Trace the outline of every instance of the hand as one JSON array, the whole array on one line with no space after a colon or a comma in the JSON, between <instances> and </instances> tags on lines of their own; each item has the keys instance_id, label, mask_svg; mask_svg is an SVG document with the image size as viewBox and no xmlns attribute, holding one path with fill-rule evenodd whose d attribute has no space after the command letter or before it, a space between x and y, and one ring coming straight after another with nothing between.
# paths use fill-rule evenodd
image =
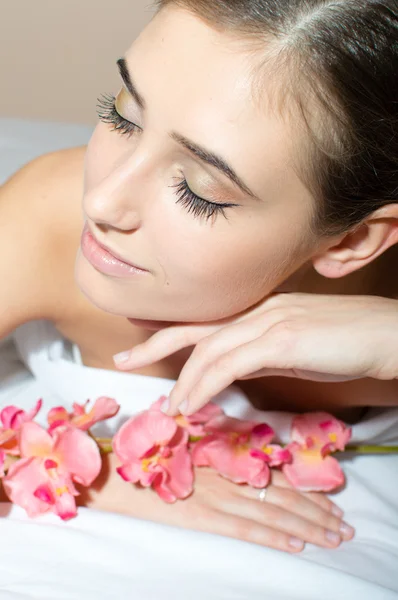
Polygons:
<instances>
[{"instance_id":1,"label":"hand","mask_svg":"<svg viewBox=\"0 0 398 600\"><path fill-rule=\"evenodd\" d=\"M236 380L269 376L280 376L334 382L367 377L386 380L398 379L398 301L384 298L360 296L326 296L311 294L276 294L238 318L220 323L172 326L153 335L149 341L134 348L127 360L116 365L122 370L132 370L155 362L186 347L195 346L169 398L168 414L175 415L179 410L189 416Z\"/></svg>"},{"instance_id":2,"label":"hand","mask_svg":"<svg viewBox=\"0 0 398 600\"><path fill-rule=\"evenodd\" d=\"M265 503L259 500L257 490L245 485L239 486L224 479L210 469L200 468L195 470L195 491L188 499L179 501L174 504L166 504L150 489L142 489L123 481L115 470L119 463L117 457L113 454L107 457L101 478L96 484L96 490L91 490L84 498L83 504L92 508L114 512L179 527L207 532L233 538L292 553L301 552L306 541L327 548L336 548L343 540L348 542L353 536L355 531L341 520L342 511L322 493L301 493L291 487L282 473L274 471L272 482L268 488Z\"/></svg>"}]
</instances>

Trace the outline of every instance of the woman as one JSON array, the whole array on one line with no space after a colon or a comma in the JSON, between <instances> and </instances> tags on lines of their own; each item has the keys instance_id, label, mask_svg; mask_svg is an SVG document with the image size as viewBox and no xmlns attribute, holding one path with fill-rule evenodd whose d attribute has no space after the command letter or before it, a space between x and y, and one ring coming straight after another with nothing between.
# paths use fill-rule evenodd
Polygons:
<instances>
[{"instance_id":1,"label":"woman","mask_svg":"<svg viewBox=\"0 0 398 600\"><path fill-rule=\"evenodd\" d=\"M254 1L249 2L161 0L158 14L117 64L124 84L116 98L104 96L100 103L100 120L88 147L46 156L25 167L4 186L0 204L1 241L12 260L3 261L1 300L0 336L5 336L24 323L44 318L79 349L85 367L114 370L112 356L121 350L145 344L119 366L141 375L179 380L165 409L172 412L185 400L182 412L191 412L235 380L255 375L253 381L239 384L258 408L300 411L323 408L355 422L367 406L395 406L398 398L397 283L392 279L398 235L396 74L397 2ZM330 549L353 537L353 529L341 521L341 512L325 497L294 493L282 478L275 480L263 506L253 494L200 470L196 494L176 508L164 507L157 499L104 473L104 484L86 500L88 506L232 536L290 552L299 552L307 540ZM203 338L189 361L191 350Z\"/></svg>"}]
</instances>

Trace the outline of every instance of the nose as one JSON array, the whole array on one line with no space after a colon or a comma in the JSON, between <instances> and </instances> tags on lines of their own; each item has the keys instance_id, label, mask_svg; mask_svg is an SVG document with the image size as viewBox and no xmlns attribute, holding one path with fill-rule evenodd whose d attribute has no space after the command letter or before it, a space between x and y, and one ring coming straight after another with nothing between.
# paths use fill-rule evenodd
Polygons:
<instances>
[{"instance_id":1,"label":"nose","mask_svg":"<svg viewBox=\"0 0 398 600\"><path fill-rule=\"evenodd\" d=\"M142 219L142 202L145 192L144 178L148 175L147 161L135 155L126 158L112 169L102 181L86 193L83 204L85 214L95 223L106 227L126 231L136 230L140 227Z\"/></svg>"}]
</instances>

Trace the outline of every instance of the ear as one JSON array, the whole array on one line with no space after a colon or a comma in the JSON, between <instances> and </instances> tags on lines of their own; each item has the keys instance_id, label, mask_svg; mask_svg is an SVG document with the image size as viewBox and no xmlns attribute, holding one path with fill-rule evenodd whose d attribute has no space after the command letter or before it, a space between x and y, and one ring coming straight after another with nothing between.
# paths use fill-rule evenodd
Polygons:
<instances>
[{"instance_id":1,"label":"ear","mask_svg":"<svg viewBox=\"0 0 398 600\"><path fill-rule=\"evenodd\" d=\"M340 278L360 269L374 260L392 246L398 242L398 203L383 206L373 213L356 228L334 240L332 244L321 253L312 259L313 265L317 272L325 277L332 278Z\"/></svg>"}]
</instances>

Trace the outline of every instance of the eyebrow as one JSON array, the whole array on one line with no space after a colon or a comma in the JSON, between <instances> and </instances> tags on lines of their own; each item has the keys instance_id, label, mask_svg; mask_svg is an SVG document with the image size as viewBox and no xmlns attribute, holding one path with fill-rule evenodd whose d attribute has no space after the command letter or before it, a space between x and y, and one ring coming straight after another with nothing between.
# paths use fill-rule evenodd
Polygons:
<instances>
[{"instance_id":1,"label":"eyebrow","mask_svg":"<svg viewBox=\"0 0 398 600\"><path fill-rule=\"evenodd\" d=\"M126 59L122 58L117 61L117 65L119 69L120 75L126 87L140 108L143 112L146 108L146 103L144 99L138 91L131 78L130 73L128 69Z\"/></svg>"},{"instance_id":2,"label":"eyebrow","mask_svg":"<svg viewBox=\"0 0 398 600\"><path fill-rule=\"evenodd\" d=\"M215 168L221 172L245 193L257 200L259 199L249 188L238 175L232 167L219 155L208 150L177 132L171 132L170 137L175 141L184 147L193 154L200 160ZM125 58L120 58L117 63L121 77L127 89L138 105L144 112L146 108L146 103L143 97L139 92L131 77Z\"/></svg>"}]
</instances>

